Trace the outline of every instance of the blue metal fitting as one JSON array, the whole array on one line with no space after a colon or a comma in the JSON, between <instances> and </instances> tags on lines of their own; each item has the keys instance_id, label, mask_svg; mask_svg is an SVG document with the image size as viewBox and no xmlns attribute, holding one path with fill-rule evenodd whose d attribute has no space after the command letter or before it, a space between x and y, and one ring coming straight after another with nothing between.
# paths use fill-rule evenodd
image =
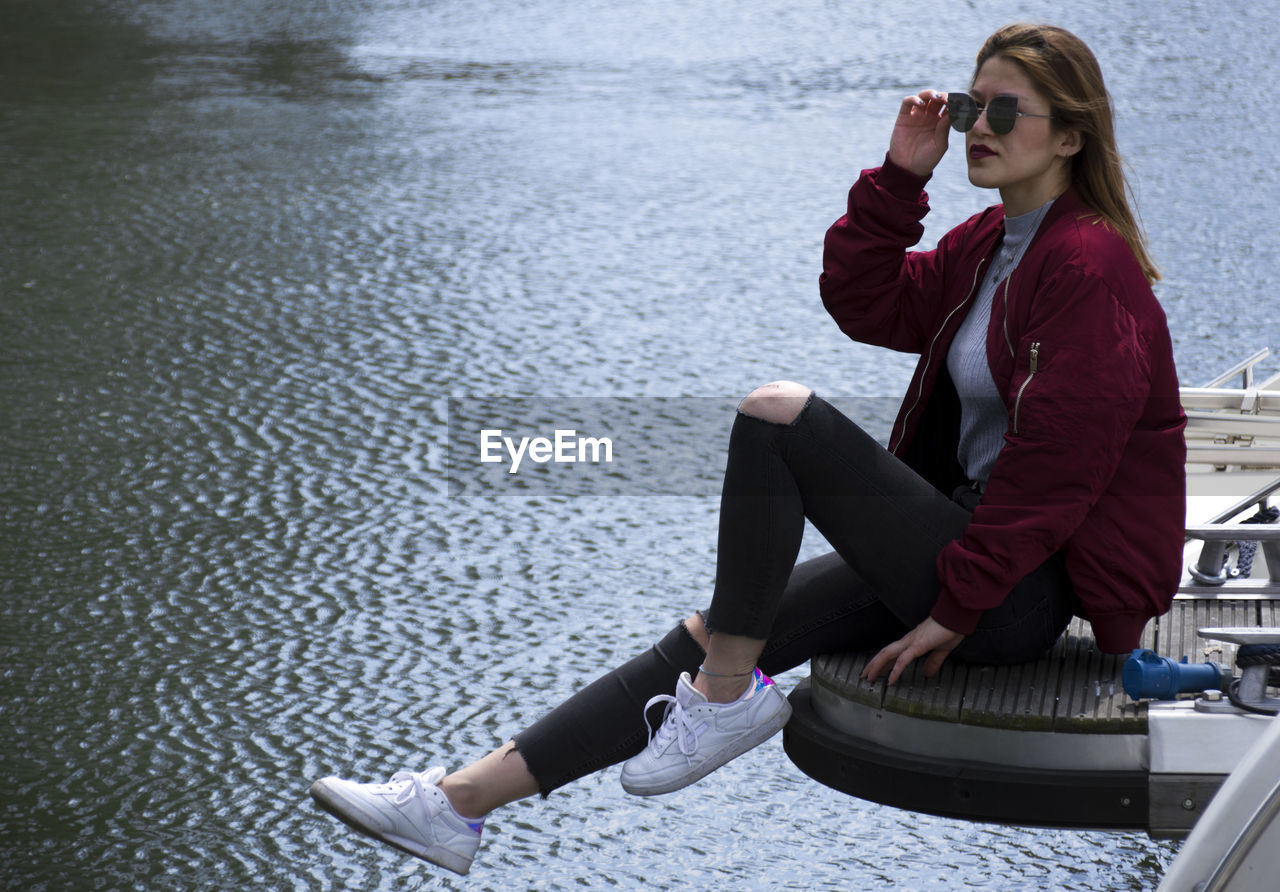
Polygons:
<instances>
[{"instance_id":1,"label":"blue metal fitting","mask_svg":"<svg viewBox=\"0 0 1280 892\"><path fill-rule=\"evenodd\" d=\"M1219 664L1212 662L1190 664L1185 656L1177 663L1171 658L1160 656L1148 649L1134 649L1122 668L1122 684L1127 695L1134 700L1145 699L1170 700L1175 699L1179 693L1200 692L1211 689L1224 690L1232 678Z\"/></svg>"}]
</instances>

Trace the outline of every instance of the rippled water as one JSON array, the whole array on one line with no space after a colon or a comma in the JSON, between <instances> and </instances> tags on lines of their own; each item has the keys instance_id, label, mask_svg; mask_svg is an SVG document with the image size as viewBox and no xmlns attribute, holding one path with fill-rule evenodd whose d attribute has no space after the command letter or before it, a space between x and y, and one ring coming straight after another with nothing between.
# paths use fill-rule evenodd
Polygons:
<instances>
[{"instance_id":1,"label":"rippled water","mask_svg":"<svg viewBox=\"0 0 1280 892\"><path fill-rule=\"evenodd\" d=\"M857 171L882 157L897 98L910 89L963 84L976 46L996 24L1031 13L1064 22L1093 43L1110 78L1185 382L1198 383L1253 347L1280 345L1274 298L1277 123L1264 96L1279 64L1253 13L1191 3L953 4L750 3L733 5L339 0L301 4L25 0L8 5L0 45L0 886L31 889L438 888L463 882L357 838L309 804L308 781L330 771L366 777L479 755L708 598L714 555L714 497L451 494L447 482L449 398L732 397L776 376L800 379L833 396L895 395L913 361L848 343L825 317L815 292L822 236ZM614 770L496 815L467 888L1152 888L1177 848L1142 836L988 827L909 814L847 798L805 779L772 743L737 762L711 783L651 802L621 795ZM984 203L950 157L931 185L930 240Z\"/></svg>"}]
</instances>

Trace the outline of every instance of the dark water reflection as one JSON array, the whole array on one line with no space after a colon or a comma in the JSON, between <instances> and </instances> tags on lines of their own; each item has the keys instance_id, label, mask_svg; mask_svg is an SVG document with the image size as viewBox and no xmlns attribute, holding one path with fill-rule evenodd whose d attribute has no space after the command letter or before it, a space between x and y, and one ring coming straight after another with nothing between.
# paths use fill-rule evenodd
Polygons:
<instances>
[{"instance_id":1,"label":"dark water reflection","mask_svg":"<svg viewBox=\"0 0 1280 892\"><path fill-rule=\"evenodd\" d=\"M449 398L694 397L725 405L756 383L788 375L833 396L882 397L902 389L912 361L844 342L815 299L820 240L856 171L881 157L895 102L904 91L962 82L980 38L1024 9L882 4L871 10L821 2L733 7L427 3L403 0L301 4L46 2L11 3L0 31L0 877L5 888L424 888L455 882L353 838L305 801L307 779L330 771L378 777L404 765L455 764L486 749L705 600L714 566L715 498L701 496L449 495L447 472ZM468 887L867 888L1149 888L1177 849L1136 836L981 827L892 811L847 799L807 781L770 745L727 768L723 783L650 803L621 796L612 772L497 816ZM1272 117L1239 110L1241 91L1272 80L1272 47L1245 14L1184 5L1082 4L1060 18L1093 41L1110 76L1184 376L1195 384L1253 346L1280 346L1271 288L1277 248L1264 227L1276 198ZM929 239L982 205L950 158L933 182Z\"/></svg>"}]
</instances>

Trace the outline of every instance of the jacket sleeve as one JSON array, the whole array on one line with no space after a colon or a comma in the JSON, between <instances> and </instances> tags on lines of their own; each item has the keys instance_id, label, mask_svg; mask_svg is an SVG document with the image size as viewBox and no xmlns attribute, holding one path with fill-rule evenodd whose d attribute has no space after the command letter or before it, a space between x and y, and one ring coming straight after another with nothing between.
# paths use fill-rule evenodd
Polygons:
<instances>
[{"instance_id":1,"label":"jacket sleeve","mask_svg":"<svg viewBox=\"0 0 1280 892\"><path fill-rule=\"evenodd\" d=\"M924 229L921 221L928 211L927 181L887 159L882 167L865 170L849 192L847 212L826 232L820 288L823 304L842 330L854 340L906 352L923 352L934 325L930 324L942 300L945 245L931 251L908 251L919 241Z\"/></svg>"},{"instance_id":2,"label":"jacket sleeve","mask_svg":"<svg viewBox=\"0 0 1280 892\"><path fill-rule=\"evenodd\" d=\"M963 535L943 548L937 561L941 593L930 615L950 630L970 634L983 611L1001 603L1016 582L1064 546L1109 485L1145 405L1150 388L1150 352L1139 323L1098 273L1067 265L1038 288L1027 326L1008 345L1014 350L1014 372L1006 398L1010 414L1005 440L980 502Z\"/></svg>"}]
</instances>

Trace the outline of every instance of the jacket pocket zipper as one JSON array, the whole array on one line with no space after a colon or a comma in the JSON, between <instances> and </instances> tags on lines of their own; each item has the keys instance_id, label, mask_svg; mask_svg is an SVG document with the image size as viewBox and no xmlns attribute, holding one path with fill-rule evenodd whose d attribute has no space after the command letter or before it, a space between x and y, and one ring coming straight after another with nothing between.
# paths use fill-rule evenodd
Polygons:
<instances>
[{"instance_id":1,"label":"jacket pocket zipper","mask_svg":"<svg viewBox=\"0 0 1280 892\"><path fill-rule=\"evenodd\" d=\"M1011 355L1011 359L1016 359L1016 354L1008 330L1008 309L1009 287L1012 277L1011 272L1004 282L1004 316L1002 322L1002 328L1005 339Z\"/></svg>"},{"instance_id":2,"label":"jacket pocket zipper","mask_svg":"<svg viewBox=\"0 0 1280 892\"><path fill-rule=\"evenodd\" d=\"M1017 434L1021 399L1025 391L1037 372L1040 341L1034 341L1030 344L1029 361L1029 373L1019 389L1015 401L1012 425L1012 433Z\"/></svg>"}]
</instances>

